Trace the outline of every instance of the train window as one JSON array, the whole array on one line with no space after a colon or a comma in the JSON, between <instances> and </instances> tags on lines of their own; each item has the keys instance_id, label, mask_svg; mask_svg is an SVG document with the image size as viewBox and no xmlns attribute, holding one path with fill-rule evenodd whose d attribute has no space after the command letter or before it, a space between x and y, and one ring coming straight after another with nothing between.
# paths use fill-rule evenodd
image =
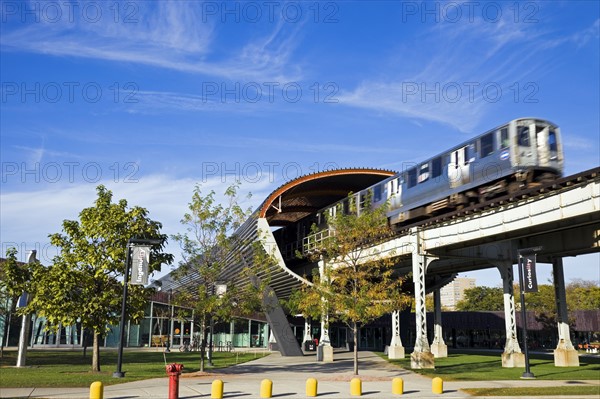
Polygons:
<instances>
[{"instance_id":1,"label":"train window","mask_svg":"<svg viewBox=\"0 0 600 399\"><path fill-rule=\"evenodd\" d=\"M377 202L381 201L382 197L382 186L380 183L373 188L373 202L377 203Z\"/></svg>"},{"instance_id":2,"label":"train window","mask_svg":"<svg viewBox=\"0 0 600 399\"><path fill-rule=\"evenodd\" d=\"M500 149L504 149L509 147L510 144L508 132L508 128L502 128L500 131Z\"/></svg>"},{"instance_id":3,"label":"train window","mask_svg":"<svg viewBox=\"0 0 600 399\"><path fill-rule=\"evenodd\" d=\"M529 127L523 126L519 126L518 129L517 133L518 139L518 145L520 146L529 147L530 145L529 131Z\"/></svg>"},{"instance_id":4,"label":"train window","mask_svg":"<svg viewBox=\"0 0 600 399\"><path fill-rule=\"evenodd\" d=\"M465 147L464 148L464 155L465 159L464 164L466 165L471 162L475 161L476 151L476 145L474 144L470 144Z\"/></svg>"},{"instance_id":5,"label":"train window","mask_svg":"<svg viewBox=\"0 0 600 399\"><path fill-rule=\"evenodd\" d=\"M429 163L423 163L425 164L421 164L419 170L418 183L420 183L424 182L429 179Z\"/></svg>"},{"instance_id":6,"label":"train window","mask_svg":"<svg viewBox=\"0 0 600 399\"><path fill-rule=\"evenodd\" d=\"M407 187L410 188L416 186L417 182L417 173L416 168L413 168L407 171Z\"/></svg>"},{"instance_id":7,"label":"train window","mask_svg":"<svg viewBox=\"0 0 600 399\"><path fill-rule=\"evenodd\" d=\"M481 137L480 142L480 157L483 158L488 156L493 153L494 147L493 133L489 133Z\"/></svg>"},{"instance_id":8,"label":"train window","mask_svg":"<svg viewBox=\"0 0 600 399\"><path fill-rule=\"evenodd\" d=\"M431 161L431 168L432 178L436 178L442 174L442 159L441 157L437 157Z\"/></svg>"},{"instance_id":9,"label":"train window","mask_svg":"<svg viewBox=\"0 0 600 399\"><path fill-rule=\"evenodd\" d=\"M557 151L557 144L556 133L554 130L550 130L549 133L548 139L548 143L550 151Z\"/></svg>"}]
</instances>

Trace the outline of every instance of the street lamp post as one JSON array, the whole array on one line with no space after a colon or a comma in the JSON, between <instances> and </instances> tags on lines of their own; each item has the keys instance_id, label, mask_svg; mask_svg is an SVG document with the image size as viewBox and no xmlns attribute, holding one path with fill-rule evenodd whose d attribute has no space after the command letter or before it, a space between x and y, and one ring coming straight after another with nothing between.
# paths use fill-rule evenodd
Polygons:
<instances>
[{"instance_id":1,"label":"street lamp post","mask_svg":"<svg viewBox=\"0 0 600 399\"><path fill-rule=\"evenodd\" d=\"M165 352L169 352L169 348L173 347L173 323L174 311L174 307L172 303L172 295L173 291L171 287L168 291L169 313L169 318L168 322L169 326L169 332L167 346L168 344L167 351Z\"/></svg>"},{"instance_id":2,"label":"street lamp post","mask_svg":"<svg viewBox=\"0 0 600 399\"><path fill-rule=\"evenodd\" d=\"M128 240L125 267L123 295L121 312L120 323L120 329L117 364L117 370L113 373L113 377L118 378L122 378L126 375L122 370L122 364L124 340L124 334L126 318L126 310L129 278L131 255L131 251L134 246L149 245L155 245L159 244L163 241L159 239L146 239L132 238Z\"/></svg>"},{"instance_id":3,"label":"street lamp post","mask_svg":"<svg viewBox=\"0 0 600 399\"><path fill-rule=\"evenodd\" d=\"M540 246L538 247L529 248L518 250L519 283L522 320L522 337L524 349L525 361L525 371L522 375L521 379L531 379L535 378L534 374L530 371L529 356L527 340L527 323L525 299L525 292L537 292L537 281L535 273L535 261L536 253L544 248ZM524 256L527 260L527 264L525 265ZM527 268L527 277L525 274L525 268ZM526 276L527 278L527 284L525 281Z\"/></svg>"}]
</instances>

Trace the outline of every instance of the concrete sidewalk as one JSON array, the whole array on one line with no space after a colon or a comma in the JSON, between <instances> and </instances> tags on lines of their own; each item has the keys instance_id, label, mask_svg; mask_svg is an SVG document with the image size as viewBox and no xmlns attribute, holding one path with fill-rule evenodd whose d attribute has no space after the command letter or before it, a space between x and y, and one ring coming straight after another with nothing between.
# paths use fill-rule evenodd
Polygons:
<instances>
[{"instance_id":1,"label":"concrete sidewalk","mask_svg":"<svg viewBox=\"0 0 600 399\"><path fill-rule=\"evenodd\" d=\"M336 352L334 363L317 362L314 354L301 357L282 357L277 353L246 363L230 367L219 372L205 375L183 375L180 381L179 397L183 399L210 398L212 380L219 379L224 381L224 398L259 398L260 382L267 378L273 381L273 398L305 398L306 379L312 377L318 379L318 396L328 399L350 398L350 381L353 377L352 352ZM444 393L440 395L433 394L431 390L431 379L390 364L372 352L363 351L359 353L359 376L362 381L362 396L375 399L398 398L400 395L392 395L392 378L401 377L404 381L404 397L415 398L464 398L471 397L459 389L479 387L486 388L515 387L521 386L532 387L541 387L580 384L586 384L600 387L600 381L552 381L530 380L458 382L444 382ZM167 377L119 384L104 387L104 399L168 398L168 387L169 381ZM89 388L2 388L0 392L0 398L68 398L89 399ZM595 396L582 396L588 399ZM573 396L560 398L576 398Z\"/></svg>"}]
</instances>

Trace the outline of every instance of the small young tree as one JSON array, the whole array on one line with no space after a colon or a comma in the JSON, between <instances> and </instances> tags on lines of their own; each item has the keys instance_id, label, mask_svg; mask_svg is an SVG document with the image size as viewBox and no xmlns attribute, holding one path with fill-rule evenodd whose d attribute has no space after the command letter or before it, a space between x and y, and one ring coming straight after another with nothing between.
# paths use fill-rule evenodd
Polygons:
<instances>
[{"instance_id":1,"label":"small young tree","mask_svg":"<svg viewBox=\"0 0 600 399\"><path fill-rule=\"evenodd\" d=\"M219 279L223 270L233 253L236 241L235 232L250 215L251 209L244 210L239 203L240 199L238 194L239 184L232 184L224 191L225 205L217 201L215 190L204 195L200 186L196 186L191 201L188 206L189 212L185 214L181 222L186 227L187 233L172 236L181 245L183 260L177 270L173 272L173 276L176 280L193 272L200 282L198 289L192 292L181 291L177 293L176 300L180 303L193 304L195 315L199 318L200 330L202 335L201 348L200 370L204 372L208 329L210 320L225 320L230 318L234 312L241 304L238 297L239 291L228 281L220 281ZM228 288L223 292L216 292L223 282Z\"/></svg>"},{"instance_id":2,"label":"small young tree","mask_svg":"<svg viewBox=\"0 0 600 399\"><path fill-rule=\"evenodd\" d=\"M128 208L127 201L123 199L116 203L112 203L112 192L101 185L97 187L97 198L93 207L83 209L79 215L79 221L63 220L63 233L50 234L51 244L60 249L60 254L54 258L52 266L44 267L36 263L27 266L26 276L20 279L30 295L30 302L23 312L34 312L46 318L50 327L73 325L79 320L83 327L93 332L92 371L100 372L100 337L106 333L108 325L119 323L124 283L119 280L124 274L128 240L134 238L160 239L162 244L153 246L150 257L149 273L160 269L162 263L172 263L172 255L161 252L167 237L159 232L163 225L148 218L148 211L141 207ZM129 300L127 314L135 322L143 317L147 294L143 286L132 286L128 295Z\"/></svg>"},{"instance_id":3,"label":"small young tree","mask_svg":"<svg viewBox=\"0 0 600 399\"><path fill-rule=\"evenodd\" d=\"M9 247L6 252L6 258L0 264L0 317L2 317L4 322L3 340L7 339L6 335L11 313L15 307L15 303L20 295L29 291L29 281L31 277L31 273L30 268L36 267L38 264L27 265L17 261L17 250L13 247ZM3 351L5 342L0 342L0 358L3 358Z\"/></svg>"},{"instance_id":4,"label":"small young tree","mask_svg":"<svg viewBox=\"0 0 600 399\"><path fill-rule=\"evenodd\" d=\"M348 198L348 212L341 205L337 207L333 215L327 217L328 232L318 231L313 225L313 237L322 237L311 242L312 252L309 257L320 264L320 270L313 271L312 286L303 286L301 290L293 293L290 302L290 307L310 317L319 318L325 313L329 315L329 320L340 320L346 323L352 331L354 342L354 374L358 376L358 331L359 327L393 311L402 309L410 304L410 297L400 291L403 278L394 274L394 260L391 256L383 257L378 255L375 245L390 237L392 233L387 220L385 206L371 207L370 195L365 197L359 204L351 194Z\"/></svg>"}]
</instances>

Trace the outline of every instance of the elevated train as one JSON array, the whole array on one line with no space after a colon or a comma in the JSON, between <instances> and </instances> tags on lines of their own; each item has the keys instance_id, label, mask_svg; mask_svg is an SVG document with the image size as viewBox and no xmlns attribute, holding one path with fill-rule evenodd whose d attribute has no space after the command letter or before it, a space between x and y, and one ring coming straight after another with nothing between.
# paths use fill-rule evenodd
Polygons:
<instances>
[{"instance_id":1,"label":"elevated train","mask_svg":"<svg viewBox=\"0 0 600 399\"><path fill-rule=\"evenodd\" d=\"M524 188L562 177L564 160L559 126L546 120L534 118L519 118L488 131L424 161L412 165L401 172L355 194L356 203L360 204L370 191L374 206L380 206L389 200L388 220L393 227L456 209ZM316 223L321 226L325 221L325 212L332 214L338 209L347 209L347 198L318 212Z\"/></svg>"}]
</instances>

